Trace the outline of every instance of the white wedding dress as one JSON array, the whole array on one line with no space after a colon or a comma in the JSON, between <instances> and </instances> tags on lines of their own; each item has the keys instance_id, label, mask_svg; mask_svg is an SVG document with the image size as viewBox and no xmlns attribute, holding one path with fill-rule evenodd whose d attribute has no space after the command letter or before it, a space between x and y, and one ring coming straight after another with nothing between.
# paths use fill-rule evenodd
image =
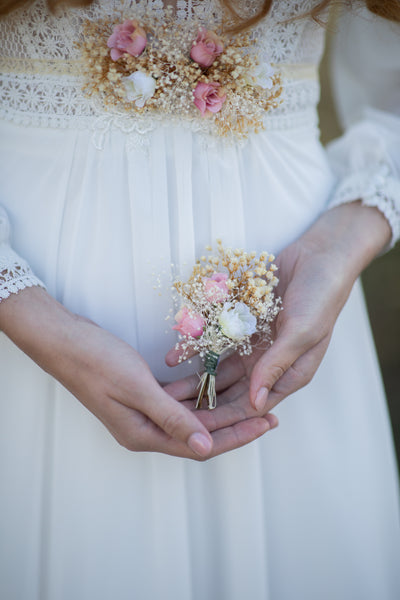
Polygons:
<instances>
[{"instance_id":1,"label":"white wedding dress","mask_svg":"<svg viewBox=\"0 0 400 600\"><path fill-rule=\"evenodd\" d=\"M153 272L160 273L171 263L190 264L218 235L226 245L278 252L303 232L328 205L361 197L365 203L377 205L389 219L396 239L400 228L400 107L398 86L400 37L398 27L366 14L348 14L339 30L334 72L335 92L349 132L326 153L319 141L316 112L319 90L316 73L325 31L310 19L286 20L315 6L315 1L277 1L257 34L260 53L283 70L284 103L266 116L265 132L251 135L245 143L231 144L204 135L196 123L152 122L107 112L82 95L80 75L74 68L82 22L118 12L131 17L147 3L99 0L91 7L49 15L42 0L1 20L0 133L0 299L40 281L69 309L92 319L136 347L162 381L175 378L178 372L165 367L163 357L176 338L164 330L170 304L168 294L155 292ZM250 445L202 464L161 455L131 453L119 446L99 421L0 333L0 476L0 597L5 600L277 600L394 600L400 597L399 569L400 547L396 469L385 400L360 288L357 284L340 317L324 361L311 384L283 402L276 410L281 427ZM212 9L218 14L218 0L177 2L177 19L209 19ZM162 1L146 2L162 14ZM371 107L367 115L356 113L365 103Z\"/></svg>"}]
</instances>

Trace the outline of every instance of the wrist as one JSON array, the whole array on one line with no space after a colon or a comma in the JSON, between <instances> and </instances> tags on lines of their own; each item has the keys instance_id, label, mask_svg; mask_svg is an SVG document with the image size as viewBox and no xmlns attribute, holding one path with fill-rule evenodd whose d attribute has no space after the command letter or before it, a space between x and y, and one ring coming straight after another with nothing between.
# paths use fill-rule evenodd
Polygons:
<instances>
[{"instance_id":1,"label":"wrist","mask_svg":"<svg viewBox=\"0 0 400 600\"><path fill-rule=\"evenodd\" d=\"M330 255L332 259L332 265L336 267L346 267L346 271L354 281L368 265L388 244L391 238L391 229L385 217L377 208L362 205L360 201L354 201L331 209L322 214L319 218L301 238L302 242L313 251Z\"/></svg>"},{"instance_id":2,"label":"wrist","mask_svg":"<svg viewBox=\"0 0 400 600\"><path fill-rule=\"evenodd\" d=\"M47 372L53 372L53 367L58 361L68 338L75 316L40 287L31 287L12 295L0 304L0 329L24 352L28 355Z\"/></svg>"}]
</instances>

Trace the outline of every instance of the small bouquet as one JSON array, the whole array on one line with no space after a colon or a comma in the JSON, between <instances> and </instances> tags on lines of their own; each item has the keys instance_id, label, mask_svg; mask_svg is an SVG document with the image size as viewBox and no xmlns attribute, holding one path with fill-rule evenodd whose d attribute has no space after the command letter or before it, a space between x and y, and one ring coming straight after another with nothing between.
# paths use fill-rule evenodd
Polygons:
<instances>
[{"instance_id":1,"label":"small bouquet","mask_svg":"<svg viewBox=\"0 0 400 600\"><path fill-rule=\"evenodd\" d=\"M278 282L275 272L277 268L273 262L274 256L263 251L258 257L256 252L248 253L240 249L224 249L221 241L217 240L217 255L202 256L193 267L191 275L187 282L176 279L173 285L183 303L175 318L177 323L173 328L181 333L181 341L175 346L181 350L180 362L187 359L194 350L204 359L205 371L201 377L199 385L200 388L196 408L201 408L203 398L208 396L208 409L216 408L215 376L220 356L229 349L237 351L242 355L251 355L255 334L262 340L270 340L270 324L281 309L281 300L272 293ZM211 248L207 246L206 251L212 252Z\"/></svg>"}]
</instances>

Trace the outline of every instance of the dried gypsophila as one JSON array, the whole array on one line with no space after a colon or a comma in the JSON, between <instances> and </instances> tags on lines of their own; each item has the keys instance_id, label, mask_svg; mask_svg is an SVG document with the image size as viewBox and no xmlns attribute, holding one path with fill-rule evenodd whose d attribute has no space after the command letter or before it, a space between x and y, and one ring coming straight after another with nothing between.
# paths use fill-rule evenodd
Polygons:
<instances>
[{"instance_id":1,"label":"dried gypsophila","mask_svg":"<svg viewBox=\"0 0 400 600\"><path fill-rule=\"evenodd\" d=\"M216 32L207 30L194 21L176 22L172 10L166 10L162 20L154 13L139 20L125 20L122 24L108 19L94 22L88 21L84 24L82 41L79 45L83 59L83 71L86 81L84 89L88 95L100 98L105 108L141 115L163 114L172 119L207 122L207 129L212 133L226 137L246 138L249 132L262 130L265 112L277 107L282 90L280 75L268 63L260 64L258 57L252 52L254 42L246 32L232 36L222 33L219 25ZM202 49L212 46L211 61L201 59ZM259 75L261 71L267 72L267 77Z\"/></svg>"},{"instance_id":2,"label":"dried gypsophila","mask_svg":"<svg viewBox=\"0 0 400 600\"><path fill-rule=\"evenodd\" d=\"M211 254L212 248L205 248L210 254L201 257L194 266L189 279L185 282L179 279L175 280L173 285L183 303L175 318L177 323L173 328L180 332L180 341L175 347L180 350L180 362L187 359L194 351L204 359L205 371L200 380L200 388L196 408L201 408L203 397L208 396L208 408L213 409L216 405L215 378L219 357L228 350L235 350L241 355L251 355L254 343L254 335L265 342L271 342L271 324L281 309L281 298L275 297L273 289L279 284L273 255L263 252L259 255L255 252L248 253L241 249L223 248L221 240L217 240L216 254Z\"/></svg>"}]
</instances>

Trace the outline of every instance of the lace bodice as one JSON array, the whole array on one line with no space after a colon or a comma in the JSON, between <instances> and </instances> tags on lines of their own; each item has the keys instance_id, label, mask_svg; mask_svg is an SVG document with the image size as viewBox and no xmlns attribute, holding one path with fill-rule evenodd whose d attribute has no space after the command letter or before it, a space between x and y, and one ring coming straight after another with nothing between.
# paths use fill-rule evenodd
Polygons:
<instances>
[{"instance_id":1,"label":"lace bodice","mask_svg":"<svg viewBox=\"0 0 400 600\"><path fill-rule=\"evenodd\" d=\"M0 118L19 124L35 126L92 130L94 145L101 150L109 131L117 127L126 134L127 145L145 146L152 130L169 122L166 116L150 118L107 109L93 97L88 97L82 90L83 84L81 54L78 46L84 36L84 25L88 20L94 23L106 17L120 23L124 18L164 17L166 9L162 0L97 0L89 8L64 10L55 15L49 13L45 0L38 0L28 7L19 9L0 21ZM283 91L281 104L265 114L265 129L285 129L316 125L316 107L319 97L319 88L316 73L322 50L325 30L305 14L316 4L316 0L274 0L270 13L251 34L251 45L261 62L272 63L280 72ZM400 181L398 169L398 152L400 135L398 119L394 110L393 119L389 120L378 112L366 116L329 149L329 160L338 182L331 199L331 206L361 198L367 205L379 207L392 227L394 243L400 235ZM0 300L28 286L42 284L33 274L26 261L15 253L9 245L9 225L6 213L0 208ZM195 22L204 27L214 28L223 17L219 0L171 0L177 24ZM380 63L387 66L386 56L398 56L398 38L392 40L391 45L372 43L375 31L380 40L387 40L386 22L377 23L368 12L362 22L368 43L363 52L365 63L369 64L368 50L376 57L377 48L381 50ZM356 70L351 74L361 98L371 81L361 77L364 71ZM340 38L339 48L344 48L345 39L357 40L353 21L346 16L349 32L342 28L345 38ZM240 10L246 15L257 9L257 3L251 0L240 0ZM200 119L185 124L195 131L202 132ZM348 71L348 57L344 54L340 75ZM348 90L352 83L338 81L335 88ZM394 80L389 69L387 77Z\"/></svg>"},{"instance_id":2,"label":"lace bodice","mask_svg":"<svg viewBox=\"0 0 400 600\"><path fill-rule=\"evenodd\" d=\"M47 9L45 0L37 0L30 7L16 11L0 22L1 42L1 55L17 58L72 60L78 58L75 43L80 33L82 19L99 19L113 15L141 15L149 8L156 13L162 14L164 10L162 0L97 0L88 9L69 9L52 16ZM285 0L274 3L269 17L256 29L259 45L275 63L318 63L323 30L309 18L293 19L302 16L316 4L315 0L303 0L295 3ZM208 25L221 19L221 10L218 0L177 0L176 16L177 22L194 18ZM259 3L247 0L242 1L242 13L249 15L256 11Z\"/></svg>"},{"instance_id":3,"label":"lace bodice","mask_svg":"<svg viewBox=\"0 0 400 600\"><path fill-rule=\"evenodd\" d=\"M82 91L82 78L79 63L81 58L76 43L82 38L82 23L88 19L94 21L107 17L140 17L149 11L161 18L165 9L162 0L141 0L136 3L128 0L97 0L88 9L67 9L54 16L48 12L45 0L38 0L32 6L17 10L0 23L0 70L3 74L0 81L1 117L26 125L84 128L94 128L96 144L101 145L101 139L110 127L117 127L145 135L155 124L155 120L125 114L105 112L94 98L87 98ZM315 0L304 0L295 3L284 0L274 3L271 13L252 34L253 42L261 59L276 64L282 73L283 92L281 105L265 117L266 127L285 127L303 123L316 123L315 109L319 96L316 71L322 50L324 30L310 18L292 19L304 14L315 5ZM208 27L222 20L222 12L219 0L175 0L176 20L180 22L192 19ZM257 9L257 3L243 0L240 8L246 16ZM199 123L192 123L192 127L199 127Z\"/></svg>"}]
</instances>

